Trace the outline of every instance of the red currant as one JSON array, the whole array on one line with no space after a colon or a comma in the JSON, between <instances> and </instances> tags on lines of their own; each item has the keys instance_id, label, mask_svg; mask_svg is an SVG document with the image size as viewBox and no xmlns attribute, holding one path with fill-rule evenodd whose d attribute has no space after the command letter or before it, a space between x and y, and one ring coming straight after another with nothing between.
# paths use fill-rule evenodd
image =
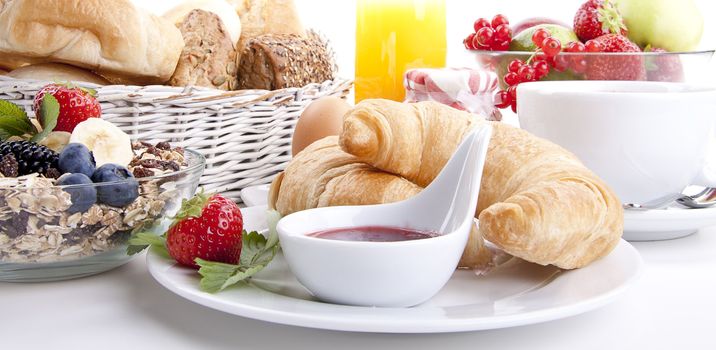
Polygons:
<instances>
[{"instance_id":1,"label":"red currant","mask_svg":"<svg viewBox=\"0 0 716 350\"><path fill-rule=\"evenodd\" d=\"M524 64L525 63L518 59L515 59L511 61L508 66L508 71L510 72L517 73L520 67L521 68Z\"/></svg>"},{"instance_id":2,"label":"red currant","mask_svg":"<svg viewBox=\"0 0 716 350\"><path fill-rule=\"evenodd\" d=\"M495 35L496 41L511 41L512 31L509 26L509 25L506 24L502 24L495 28Z\"/></svg>"},{"instance_id":3,"label":"red currant","mask_svg":"<svg viewBox=\"0 0 716 350\"><path fill-rule=\"evenodd\" d=\"M586 42L585 47L586 52L601 52L602 50L601 44L593 40L591 40Z\"/></svg>"},{"instance_id":4,"label":"red currant","mask_svg":"<svg viewBox=\"0 0 716 350\"><path fill-rule=\"evenodd\" d=\"M586 51L585 45L580 42L569 42L565 49L566 52L577 53L582 53Z\"/></svg>"},{"instance_id":5,"label":"red currant","mask_svg":"<svg viewBox=\"0 0 716 350\"><path fill-rule=\"evenodd\" d=\"M585 59L580 59L582 60L574 61L572 63L572 67L571 65L572 70L576 73L584 73L587 69L587 63Z\"/></svg>"},{"instance_id":6,"label":"red currant","mask_svg":"<svg viewBox=\"0 0 716 350\"><path fill-rule=\"evenodd\" d=\"M548 38L544 40L542 48L544 52L547 56L552 57L556 56L561 50L561 42L557 39L552 37L548 37Z\"/></svg>"},{"instance_id":7,"label":"red currant","mask_svg":"<svg viewBox=\"0 0 716 350\"><path fill-rule=\"evenodd\" d=\"M510 106L512 102L510 96L506 90L500 90L495 96L494 103L497 108L506 108Z\"/></svg>"},{"instance_id":8,"label":"red currant","mask_svg":"<svg viewBox=\"0 0 716 350\"><path fill-rule=\"evenodd\" d=\"M475 33L471 33L463 40L463 44L464 44L466 49L471 50L475 50L475 48L473 44Z\"/></svg>"},{"instance_id":9,"label":"red currant","mask_svg":"<svg viewBox=\"0 0 716 350\"><path fill-rule=\"evenodd\" d=\"M559 55L555 57L554 56L554 61L553 66L556 71L561 72L567 69L569 65L567 60L564 55Z\"/></svg>"},{"instance_id":10,"label":"red currant","mask_svg":"<svg viewBox=\"0 0 716 350\"><path fill-rule=\"evenodd\" d=\"M535 72L535 76L536 80L538 80L544 77L548 74L549 74L550 68L548 63L544 61L538 61L533 64L533 67Z\"/></svg>"},{"instance_id":11,"label":"red currant","mask_svg":"<svg viewBox=\"0 0 716 350\"><path fill-rule=\"evenodd\" d=\"M543 53L545 52L537 52L534 57L533 60L533 61L538 62L543 61L547 62L549 57L545 56L547 55Z\"/></svg>"},{"instance_id":12,"label":"red currant","mask_svg":"<svg viewBox=\"0 0 716 350\"><path fill-rule=\"evenodd\" d=\"M543 28L539 28L533 33L532 37L532 41L535 45L536 46L541 48L545 39L546 39L551 36L550 32L547 30Z\"/></svg>"},{"instance_id":13,"label":"red currant","mask_svg":"<svg viewBox=\"0 0 716 350\"><path fill-rule=\"evenodd\" d=\"M486 46L491 46L495 32L492 28L485 27L480 29L480 30L476 32L476 38L479 45Z\"/></svg>"},{"instance_id":14,"label":"red currant","mask_svg":"<svg viewBox=\"0 0 716 350\"><path fill-rule=\"evenodd\" d=\"M535 71L532 67L528 66L524 66L519 69L518 74L519 78L521 82L529 82L535 80Z\"/></svg>"},{"instance_id":15,"label":"red currant","mask_svg":"<svg viewBox=\"0 0 716 350\"><path fill-rule=\"evenodd\" d=\"M508 87L507 91L511 100L516 101L517 96L516 93L517 85Z\"/></svg>"},{"instance_id":16,"label":"red currant","mask_svg":"<svg viewBox=\"0 0 716 350\"><path fill-rule=\"evenodd\" d=\"M510 41L508 40L505 41L497 42L493 42L492 49L496 51L509 51Z\"/></svg>"},{"instance_id":17,"label":"red currant","mask_svg":"<svg viewBox=\"0 0 716 350\"><path fill-rule=\"evenodd\" d=\"M496 28L501 25L505 24L509 25L509 21L508 20L504 15L500 14L499 14L495 16L494 16L491 22L492 27L495 28Z\"/></svg>"},{"instance_id":18,"label":"red currant","mask_svg":"<svg viewBox=\"0 0 716 350\"><path fill-rule=\"evenodd\" d=\"M475 32L479 31L482 28L487 27L491 27L490 21L484 18L480 18L476 20L473 25L474 31Z\"/></svg>"},{"instance_id":19,"label":"red currant","mask_svg":"<svg viewBox=\"0 0 716 350\"><path fill-rule=\"evenodd\" d=\"M520 83L520 77L518 73L510 72L503 77L504 82L509 86L511 86L516 85Z\"/></svg>"}]
</instances>

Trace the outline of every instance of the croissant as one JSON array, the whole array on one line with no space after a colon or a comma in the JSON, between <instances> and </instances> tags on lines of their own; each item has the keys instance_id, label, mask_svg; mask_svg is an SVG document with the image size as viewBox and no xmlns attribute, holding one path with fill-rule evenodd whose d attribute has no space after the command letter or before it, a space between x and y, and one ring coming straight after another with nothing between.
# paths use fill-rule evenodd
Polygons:
<instances>
[{"instance_id":1,"label":"croissant","mask_svg":"<svg viewBox=\"0 0 716 350\"><path fill-rule=\"evenodd\" d=\"M483 237L510 254L535 263L569 269L582 267L609 253L619 241L623 228L623 213L620 201L611 189L572 154L559 146L520 129L499 123L483 121L467 113L433 102L406 104L383 100L364 100L345 116L343 132L340 136L341 147L362 161L384 171L400 175L421 186L427 186L447 162L461 140L470 129L479 123L491 123L493 131L482 179L477 211L480 230Z\"/></svg>"},{"instance_id":2,"label":"croissant","mask_svg":"<svg viewBox=\"0 0 716 350\"><path fill-rule=\"evenodd\" d=\"M284 171L275 177L271 185L268 202L269 208L277 210L281 215L286 215L299 211L319 207L345 205L365 205L397 202L411 197L420 192L422 188L399 176L383 172L369 165L359 162L356 157L342 151L338 144L338 136L330 136L313 143L295 156ZM473 229L469 237L465 251L458 266L462 267L479 268L487 266L492 262L492 253L486 248L478 230Z\"/></svg>"}]
</instances>

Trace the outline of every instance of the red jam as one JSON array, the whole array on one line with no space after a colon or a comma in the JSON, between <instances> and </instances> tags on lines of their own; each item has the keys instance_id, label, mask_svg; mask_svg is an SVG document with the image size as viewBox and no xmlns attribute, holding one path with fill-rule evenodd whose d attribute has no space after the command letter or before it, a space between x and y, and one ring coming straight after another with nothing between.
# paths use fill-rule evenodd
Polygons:
<instances>
[{"instance_id":1,"label":"red jam","mask_svg":"<svg viewBox=\"0 0 716 350\"><path fill-rule=\"evenodd\" d=\"M373 226L367 226L363 227L357 227L333 229L311 233L307 236L326 239L348 241L377 242L394 242L425 239L439 236L434 232L427 232L410 229L393 227Z\"/></svg>"}]
</instances>

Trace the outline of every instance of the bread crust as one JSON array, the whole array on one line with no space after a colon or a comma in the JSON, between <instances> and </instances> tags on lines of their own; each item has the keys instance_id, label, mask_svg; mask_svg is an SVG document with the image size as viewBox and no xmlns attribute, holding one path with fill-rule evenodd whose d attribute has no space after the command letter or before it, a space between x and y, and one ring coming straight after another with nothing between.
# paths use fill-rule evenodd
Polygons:
<instances>
[{"instance_id":1,"label":"bread crust","mask_svg":"<svg viewBox=\"0 0 716 350\"><path fill-rule=\"evenodd\" d=\"M148 83L165 83L173 72L184 44L180 32L172 23L137 8L128 0L64 0L60 2L53 0L0 0L0 57L0 65L6 65L8 61L24 61L31 63L54 62L68 64L88 69L103 75L118 76L132 81Z\"/></svg>"},{"instance_id":2,"label":"bread crust","mask_svg":"<svg viewBox=\"0 0 716 350\"><path fill-rule=\"evenodd\" d=\"M174 73L169 81L169 85L176 86L185 86L189 85L207 87L223 90L234 90L237 86L237 54L229 34L219 16L212 12L196 9L189 12L179 27L184 39L185 45Z\"/></svg>"}]
</instances>

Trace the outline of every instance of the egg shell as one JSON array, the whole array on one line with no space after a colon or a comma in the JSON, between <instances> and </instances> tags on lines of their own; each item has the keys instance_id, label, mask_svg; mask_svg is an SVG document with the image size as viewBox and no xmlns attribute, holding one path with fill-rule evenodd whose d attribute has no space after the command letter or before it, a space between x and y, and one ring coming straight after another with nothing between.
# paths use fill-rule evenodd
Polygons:
<instances>
[{"instance_id":1,"label":"egg shell","mask_svg":"<svg viewBox=\"0 0 716 350\"><path fill-rule=\"evenodd\" d=\"M295 128L292 141L292 154L295 155L312 143L328 136L339 135L342 129L343 117L352 107L347 102L340 98L331 96L327 96L318 99L309 104L300 117Z\"/></svg>"}]
</instances>

